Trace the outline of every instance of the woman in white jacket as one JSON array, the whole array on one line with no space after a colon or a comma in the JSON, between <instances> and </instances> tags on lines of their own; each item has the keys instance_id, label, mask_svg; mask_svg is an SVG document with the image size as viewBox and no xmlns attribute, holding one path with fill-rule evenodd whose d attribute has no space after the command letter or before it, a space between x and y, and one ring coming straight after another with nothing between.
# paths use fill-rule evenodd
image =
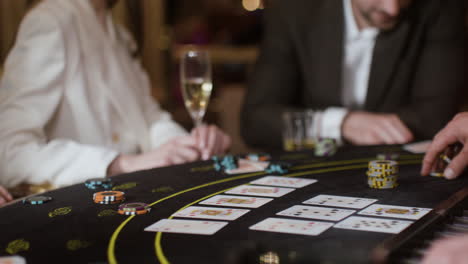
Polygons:
<instances>
[{"instance_id":1,"label":"woman in white jacket","mask_svg":"<svg viewBox=\"0 0 468 264\"><path fill-rule=\"evenodd\" d=\"M57 186L62 186L77 183L93 177L101 177L156 167L182 163L202 158L207 159L210 155L223 153L230 146L230 138L214 126L202 126L189 134L171 119L170 115L161 109L151 96L148 78L138 62L131 55L133 43L127 32L113 23L109 13L109 3L114 1L98 0L44 0L28 14L22 22L16 42L6 61L3 77L0 84L0 183L10 187L22 182L37 184L48 181Z\"/></svg>"}]
</instances>

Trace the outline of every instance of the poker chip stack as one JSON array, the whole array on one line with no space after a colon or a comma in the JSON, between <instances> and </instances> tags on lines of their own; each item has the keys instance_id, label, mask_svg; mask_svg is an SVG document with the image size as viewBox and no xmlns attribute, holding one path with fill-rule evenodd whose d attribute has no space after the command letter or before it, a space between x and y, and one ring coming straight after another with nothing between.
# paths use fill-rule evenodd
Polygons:
<instances>
[{"instance_id":1,"label":"poker chip stack","mask_svg":"<svg viewBox=\"0 0 468 264\"><path fill-rule=\"evenodd\" d=\"M289 169L293 166L289 163L283 162L277 162L273 163L270 163L265 170L266 173L283 175L289 172Z\"/></svg>"},{"instance_id":2,"label":"poker chip stack","mask_svg":"<svg viewBox=\"0 0 468 264\"><path fill-rule=\"evenodd\" d=\"M216 171L233 170L238 168L238 158L232 155L227 155L223 157L216 156L212 157L212 159L214 162L214 167Z\"/></svg>"},{"instance_id":3,"label":"poker chip stack","mask_svg":"<svg viewBox=\"0 0 468 264\"><path fill-rule=\"evenodd\" d=\"M367 174L368 178L368 183L371 188L378 189L390 189L394 188L398 186L398 162L391 160L375 160L369 162Z\"/></svg>"},{"instance_id":4,"label":"poker chip stack","mask_svg":"<svg viewBox=\"0 0 468 264\"><path fill-rule=\"evenodd\" d=\"M399 158L399 154L397 153L393 153L390 152L386 153L379 153L376 158L378 159L376 160L398 160Z\"/></svg>"},{"instance_id":5,"label":"poker chip stack","mask_svg":"<svg viewBox=\"0 0 468 264\"><path fill-rule=\"evenodd\" d=\"M43 204L52 200L52 198L48 196L35 196L33 197L29 197L22 200L23 204L25 204L38 205Z\"/></svg>"},{"instance_id":6,"label":"poker chip stack","mask_svg":"<svg viewBox=\"0 0 468 264\"><path fill-rule=\"evenodd\" d=\"M120 191L101 191L103 192L98 192L94 193L93 198L93 199L95 203L104 204L115 204L123 202L125 199L125 193Z\"/></svg>"},{"instance_id":7,"label":"poker chip stack","mask_svg":"<svg viewBox=\"0 0 468 264\"><path fill-rule=\"evenodd\" d=\"M107 190L111 189L113 186L112 180L109 178L93 178L85 181L85 185L88 189L95 190L99 188L101 188Z\"/></svg>"},{"instance_id":8,"label":"poker chip stack","mask_svg":"<svg viewBox=\"0 0 468 264\"><path fill-rule=\"evenodd\" d=\"M151 209L149 205L145 203L127 203L119 206L118 211L119 214L124 215L142 215L148 213Z\"/></svg>"},{"instance_id":9,"label":"poker chip stack","mask_svg":"<svg viewBox=\"0 0 468 264\"><path fill-rule=\"evenodd\" d=\"M335 140L334 139L326 138L321 138L323 139L318 139L315 145L315 156L322 157L327 157L331 156L335 154L337 150L337 145Z\"/></svg>"}]
</instances>

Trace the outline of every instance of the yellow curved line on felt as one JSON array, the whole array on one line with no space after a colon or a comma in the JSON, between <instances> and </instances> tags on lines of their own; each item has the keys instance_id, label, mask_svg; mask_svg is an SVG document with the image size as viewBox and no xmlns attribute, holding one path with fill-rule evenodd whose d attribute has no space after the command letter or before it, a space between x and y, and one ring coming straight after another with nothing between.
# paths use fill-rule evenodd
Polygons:
<instances>
[{"instance_id":1,"label":"yellow curved line on felt","mask_svg":"<svg viewBox=\"0 0 468 264\"><path fill-rule=\"evenodd\" d=\"M115 242L118 236L118 235L123 228L129 221L135 217L135 215L131 215L133 216L130 216L124 221L119 226L114 232L111 237L108 248L108 253L107 251L108 257L109 264L110 263L117 263L117 261L114 254L115 248Z\"/></svg>"},{"instance_id":2,"label":"yellow curved line on felt","mask_svg":"<svg viewBox=\"0 0 468 264\"><path fill-rule=\"evenodd\" d=\"M184 193L209 186L217 184L236 180L246 178L258 176L264 174L263 170L262 172L253 173L237 176L216 181L211 182L193 187L173 194L165 197L154 202L149 205L153 206L166 200ZM121 231L124 227L134 216L130 216L123 222L117 228L112 235L110 240L107 253L108 255L108 260L110 264L116 264L118 263L115 257L115 244L118 236Z\"/></svg>"},{"instance_id":3,"label":"yellow curved line on felt","mask_svg":"<svg viewBox=\"0 0 468 264\"><path fill-rule=\"evenodd\" d=\"M165 256L162 249L161 244L162 232L157 232L155 239L155 247L156 255L161 264L169 264L169 262ZM206 196L186 205L178 210L176 212L180 211L199 202L209 198L216 195L227 191L236 187L230 187L232 188L225 189L212 194ZM172 220L173 216L172 216L171 216L167 218Z\"/></svg>"},{"instance_id":4,"label":"yellow curved line on felt","mask_svg":"<svg viewBox=\"0 0 468 264\"><path fill-rule=\"evenodd\" d=\"M369 164L362 164L358 165L348 166L334 168L330 168L318 170L304 172L284 175L286 177L295 177L299 176L331 172L349 170L367 168ZM170 264L170 263L165 256L162 249L161 242L162 236L162 232L157 232L155 239L155 246L156 256L158 260L159 260L161 264ZM176 211L177 212L208 198L224 192L231 189L236 187L232 187L227 189L214 193L199 199L193 202L188 204ZM403 161L399 163L401 165L418 164L422 163L420 159L414 160ZM172 219L173 217L172 215L167 219Z\"/></svg>"}]
</instances>

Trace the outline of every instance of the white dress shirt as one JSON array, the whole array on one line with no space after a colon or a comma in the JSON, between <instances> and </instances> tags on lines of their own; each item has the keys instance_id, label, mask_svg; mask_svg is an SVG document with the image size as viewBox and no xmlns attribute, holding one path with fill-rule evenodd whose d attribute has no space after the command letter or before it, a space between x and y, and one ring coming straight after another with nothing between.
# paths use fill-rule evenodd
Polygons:
<instances>
[{"instance_id":1,"label":"white dress shirt","mask_svg":"<svg viewBox=\"0 0 468 264\"><path fill-rule=\"evenodd\" d=\"M150 95L150 82L139 62L129 54L134 42L125 30L115 25L108 16L107 23L107 32L100 24L89 0L44 0L27 15L21 25L16 43L7 59L0 85L0 185L13 186L22 182L37 184L47 181L57 186L63 186L81 182L91 177L104 177L108 166L119 153L135 153L144 152L159 146L173 137L186 135L186 131L173 121L168 113L162 110Z\"/></svg>"},{"instance_id":2,"label":"white dress shirt","mask_svg":"<svg viewBox=\"0 0 468 264\"><path fill-rule=\"evenodd\" d=\"M361 109L366 99L372 56L378 31L376 28L366 28L359 31L352 9L351 0L343 0L345 25L343 49L344 55L342 65L342 88L341 99L344 107L329 107L322 112L318 112L316 117L321 121L320 131L318 137L327 138L333 138L341 142L341 128L343 121L349 110Z\"/></svg>"}]
</instances>

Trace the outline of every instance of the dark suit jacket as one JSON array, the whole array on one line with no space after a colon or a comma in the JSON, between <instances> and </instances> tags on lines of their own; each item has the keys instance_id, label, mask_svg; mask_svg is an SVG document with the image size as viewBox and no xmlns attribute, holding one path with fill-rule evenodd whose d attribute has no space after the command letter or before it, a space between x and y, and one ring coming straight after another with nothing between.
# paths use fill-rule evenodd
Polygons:
<instances>
[{"instance_id":1,"label":"dark suit jacket","mask_svg":"<svg viewBox=\"0 0 468 264\"><path fill-rule=\"evenodd\" d=\"M266 12L265 34L256 68L251 77L241 116L241 132L248 145L269 149L281 147L281 113L287 108L303 108L322 109L332 106L341 106L341 70L343 61L344 19L342 0L274 0ZM378 113L396 113L411 130L417 139L429 139L451 119L458 107L461 92L465 87L465 55L464 0L414 0L412 5L405 12L400 22L393 30L380 33L377 38L372 60L366 102L363 110Z\"/></svg>"}]
</instances>

